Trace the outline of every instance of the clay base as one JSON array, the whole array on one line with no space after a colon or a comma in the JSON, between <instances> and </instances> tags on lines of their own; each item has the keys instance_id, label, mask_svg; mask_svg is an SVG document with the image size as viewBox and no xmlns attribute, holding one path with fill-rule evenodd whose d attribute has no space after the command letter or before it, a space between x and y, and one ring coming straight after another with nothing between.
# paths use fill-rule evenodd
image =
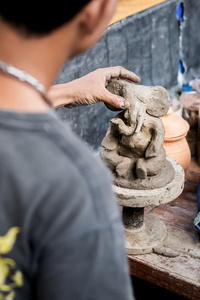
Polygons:
<instances>
[{"instance_id":1,"label":"clay base","mask_svg":"<svg viewBox=\"0 0 200 300\"><path fill-rule=\"evenodd\" d=\"M133 255L149 253L153 252L153 249L157 247L162 247L167 237L167 229L164 223L158 218L154 215L148 214L148 215L144 217L144 223L142 227L138 229L134 230L131 230L125 229L126 245L127 254L135 254Z\"/></svg>"},{"instance_id":2,"label":"clay base","mask_svg":"<svg viewBox=\"0 0 200 300\"><path fill-rule=\"evenodd\" d=\"M165 186L171 182L174 178L175 174L174 169L172 165L169 161L166 160L166 162L163 167L161 171L158 175L152 176L148 176L147 178L143 179L137 178L128 180L120 177L120 178L115 177L114 180L114 184L119 187L131 189L142 190L149 190L161 188Z\"/></svg>"},{"instance_id":3,"label":"clay base","mask_svg":"<svg viewBox=\"0 0 200 300\"><path fill-rule=\"evenodd\" d=\"M175 172L175 176L173 180L164 187L158 189L144 190L125 189L114 185L113 188L118 200L118 204L121 206L132 207L146 207L151 205L158 206L162 204L165 204L173 200L179 196L183 190L184 184L184 171L182 167L173 159L168 157L168 161L170 162L173 167Z\"/></svg>"}]
</instances>

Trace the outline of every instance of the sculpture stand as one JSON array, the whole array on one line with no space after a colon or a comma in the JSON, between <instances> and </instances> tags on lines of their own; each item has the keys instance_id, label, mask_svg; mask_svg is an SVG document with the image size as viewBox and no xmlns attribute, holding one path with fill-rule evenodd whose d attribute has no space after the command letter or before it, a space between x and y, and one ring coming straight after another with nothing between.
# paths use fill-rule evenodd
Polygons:
<instances>
[{"instance_id":1,"label":"sculpture stand","mask_svg":"<svg viewBox=\"0 0 200 300\"><path fill-rule=\"evenodd\" d=\"M151 205L158 206L162 204L165 204L177 198L181 193L183 189L184 183L184 172L181 166L174 160L168 157L167 159L170 161L175 171L175 175L174 179L170 183L163 187L158 189L148 190L141 190L127 189L116 186L113 187L118 199L118 204L123 207L123 221L125 229L126 244L127 254L143 254L153 252L154 248L162 247L167 237L167 229L163 221L154 215L149 214L145 215L144 212L144 208Z\"/></svg>"}]
</instances>

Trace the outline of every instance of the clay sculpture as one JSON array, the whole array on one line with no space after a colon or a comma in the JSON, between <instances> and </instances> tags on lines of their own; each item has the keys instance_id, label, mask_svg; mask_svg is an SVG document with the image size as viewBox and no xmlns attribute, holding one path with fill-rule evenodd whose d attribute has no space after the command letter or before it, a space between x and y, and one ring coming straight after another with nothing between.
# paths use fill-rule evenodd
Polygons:
<instances>
[{"instance_id":1,"label":"clay sculpture","mask_svg":"<svg viewBox=\"0 0 200 300\"><path fill-rule=\"evenodd\" d=\"M173 180L175 174L174 169L171 164L166 158L166 154L163 145L165 132L162 122L159 118L167 113L170 105L170 100L168 92L162 87L136 85L124 80L119 80L115 79L110 81L107 87L109 91L125 98L129 107L116 115L110 122L110 126L104 139L103 138L100 154L101 157L106 163L111 170L114 176L114 184L123 188L136 189L152 189L159 188L164 186Z\"/></svg>"}]
</instances>

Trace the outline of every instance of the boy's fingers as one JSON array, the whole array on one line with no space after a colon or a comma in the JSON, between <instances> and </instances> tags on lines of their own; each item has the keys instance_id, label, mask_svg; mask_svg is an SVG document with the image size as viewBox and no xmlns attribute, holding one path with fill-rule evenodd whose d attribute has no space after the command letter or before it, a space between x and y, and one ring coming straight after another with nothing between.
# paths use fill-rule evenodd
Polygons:
<instances>
[{"instance_id":1,"label":"boy's fingers","mask_svg":"<svg viewBox=\"0 0 200 300\"><path fill-rule=\"evenodd\" d=\"M113 94L108 91L106 92L106 96L103 100L108 108L115 111L116 110L122 110L127 108L128 106L128 102L123 98L117 95Z\"/></svg>"},{"instance_id":2,"label":"boy's fingers","mask_svg":"<svg viewBox=\"0 0 200 300\"><path fill-rule=\"evenodd\" d=\"M134 73L124 68L121 68L120 76L123 78L125 78L134 82L138 82L140 81L140 77L138 76Z\"/></svg>"},{"instance_id":3,"label":"boy's fingers","mask_svg":"<svg viewBox=\"0 0 200 300\"><path fill-rule=\"evenodd\" d=\"M139 82L141 78L134 73L133 72L126 69L120 66L118 66L116 67L107 68L107 71L106 80L110 80L112 78L119 78L119 77L130 80L134 82Z\"/></svg>"}]
</instances>

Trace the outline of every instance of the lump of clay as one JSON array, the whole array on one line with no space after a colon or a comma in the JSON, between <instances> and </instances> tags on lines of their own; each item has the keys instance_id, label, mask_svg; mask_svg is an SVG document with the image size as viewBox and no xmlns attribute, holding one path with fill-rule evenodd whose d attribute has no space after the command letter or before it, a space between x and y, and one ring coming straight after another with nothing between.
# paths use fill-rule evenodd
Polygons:
<instances>
[{"instance_id":1,"label":"lump of clay","mask_svg":"<svg viewBox=\"0 0 200 300\"><path fill-rule=\"evenodd\" d=\"M129 106L127 109L117 114L110 122L110 126L104 139L103 138L100 154L101 157L106 163L113 173L114 177L114 183L121 187L133 189L153 189L162 187L171 182L175 175L173 167L168 161L163 147L164 137L164 128L162 122L159 118L167 113L170 105L170 99L167 91L162 87L156 87L136 85L124 80L112 80L107 87L109 91L125 98Z\"/></svg>"}]
</instances>

